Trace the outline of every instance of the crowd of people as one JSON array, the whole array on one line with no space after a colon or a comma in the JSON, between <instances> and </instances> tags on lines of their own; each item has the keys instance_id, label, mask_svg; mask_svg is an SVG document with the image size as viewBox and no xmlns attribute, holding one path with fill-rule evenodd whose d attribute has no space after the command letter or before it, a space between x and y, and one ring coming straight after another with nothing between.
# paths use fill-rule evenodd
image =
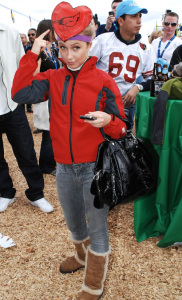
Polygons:
<instances>
[{"instance_id":1,"label":"crowd of people","mask_svg":"<svg viewBox=\"0 0 182 300\"><path fill-rule=\"evenodd\" d=\"M44 173L56 175L57 193L72 240L77 254L61 262L59 269L61 273L72 273L85 266L85 274L82 289L77 299L94 300L99 299L103 292L107 270L109 254L111 250L107 226L107 217L110 208L106 205L101 209L95 208L93 204L94 197L90 192L98 146L104 139L101 132L101 128L108 135L115 139L124 137L127 129L123 118L128 119L132 128L134 124L135 106L136 95L140 92L149 90L154 63L160 58L168 62L170 68L182 60L182 41L175 34L179 22L177 13L167 12L162 22L163 30L152 33L148 44L142 37L140 31L142 24L142 14L148 14L148 9L139 7L134 0L114 0L111 4L111 11L108 16L105 24L100 25L97 15L93 16L91 10L84 6L78 6L79 16L76 22L74 16L70 17L72 13L72 6L66 2L62 2L54 9L51 20L42 20L36 29L30 28L28 32L28 42L26 34L20 33L10 26L0 23L0 35L1 39L0 52L0 84L1 88L0 107L0 130L1 134L0 151L0 212L4 212L15 200L16 191L9 173L8 165L4 157L3 133L5 133L11 145L19 166L28 183L28 188L25 193L31 204L39 208L44 212L49 213L54 210L52 206L44 197ZM37 162L32 135L25 111L25 104L30 113L33 109L35 126L42 132L42 141L39 162ZM64 23L66 18L70 18L71 27ZM84 120L80 119L80 115L86 116ZM2 47L5 41L6 48ZM91 115L93 120L88 119Z\"/></svg>"}]
</instances>

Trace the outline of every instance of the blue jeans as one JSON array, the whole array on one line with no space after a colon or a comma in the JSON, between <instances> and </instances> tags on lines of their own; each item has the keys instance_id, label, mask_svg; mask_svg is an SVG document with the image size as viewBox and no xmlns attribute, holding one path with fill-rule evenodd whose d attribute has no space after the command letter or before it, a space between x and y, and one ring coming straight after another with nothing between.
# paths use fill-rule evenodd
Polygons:
<instances>
[{"instance_id":1,"label":"blue jeans","mask_svg":"<svg viewBox=\"0 0 182 300\"><path fill-rule=\"evenodd\" d=\"M27 197L30 201L35 201L43 197L44 179L41 171L38 165L36 155L34 148L34 144L32 135L28 121L25 113L25 109L23 105L19 105L13 112L10 112L5 115L0 116L0 193L1 197L9 198L13 198L15 196L16 190L13 186L12 180L9 174L9 170L8 165L4 157L4 150L3 143L2 134L5 133L11 145L19 166L28 184L28 188L25 193Z\"/></svg>"},{"instance_id":2,"label":"blue jeans","mask_svg":"<svg viewBox=\"0 0 182 300\"><path fill-rule=\"evenodd\" d=\"M125 115L129 122L130 122L131 128L132 129L134 125L135 108L135 105L125 108L124 109Z\"/></svg>"},{"instance_id":3,"label":"blue jeans","mask_svg":"<svg viewBox=\"0 0 182 300\"><path fill-rule=\"evenodd\" d=\"M98 253L103 253L109 251L109 240L107 224L107 218L109 210L109 206L105 205L103 209L99 209L95 208L93 204L94 196L90 192L90 188L94 173L93 172L95 162L90 163L85 163L69 165L62 164L58 163L57 166L56 183L57 181L57 190L60 203L62 207L66 223L72 235L72 238L76 240L83 240L89 236L91 243L91 249Z\"/></svg>"},{"instance_id":4,"label":"blue jeans","mask_svg":"<svg viewBox=\"0 0 182 300\"><path fill-rule=\"evenodd\" d=\"M130 122L131 128L132 129L134 125L135 108L135 105L134 105L132 106L131 106L127 108L124 109L125 113L126 116L129 122ZM136 80L136 84L137 82L138 84L142 82L143 80L143 78L141 74Z\"/></svg>"}]
</instances>

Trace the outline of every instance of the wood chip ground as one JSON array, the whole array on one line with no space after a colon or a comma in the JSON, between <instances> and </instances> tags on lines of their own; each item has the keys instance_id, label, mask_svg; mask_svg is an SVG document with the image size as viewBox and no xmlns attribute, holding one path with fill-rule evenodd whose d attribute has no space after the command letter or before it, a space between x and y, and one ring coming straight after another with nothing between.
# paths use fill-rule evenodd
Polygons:
<instances>
[{"instance_id":1,"label":"wood chip ground","mask_svg":"<svg viewBox=\"0 0 182 300\"><path fill-rule=\"evenodd\" d=\"M0 232L4 235L9 235L17 245L11 248L5 249L0 246L0 300L74 300L81 287L84 273L83 269L73 274L68 274L64 275L59 272L59 262L68 255L74 254L74 249L68 238L69 233L65 223L63 215L58 199L56 189L56 177L49 175L44 175L45 183L44 196L54 207L54 212L50 214L46 214L31 205L25 195L25 191L27 184L18 166L10 145L5 134L3 134L3 139L5 150L5 156L8 163L13 182L17 190L15 201L6 211L0 214ZM141 243L137 243L134 232L134 225L133 204L130 203L125 205L116 207L109 213L108 223L110 238L110 244L112 249L104 292L101 299L108 300L146 300L150 299L157 300L166 300L171 299L182 300L182 248L174 249L170 247L166 248L160 248L156 246L161 237L149 239ZM37 156L39 156L41 138L41 134L33 134ZM35 128L33 126L33 114L27 114L32 132Z\"/></svg>"}]
</instances>

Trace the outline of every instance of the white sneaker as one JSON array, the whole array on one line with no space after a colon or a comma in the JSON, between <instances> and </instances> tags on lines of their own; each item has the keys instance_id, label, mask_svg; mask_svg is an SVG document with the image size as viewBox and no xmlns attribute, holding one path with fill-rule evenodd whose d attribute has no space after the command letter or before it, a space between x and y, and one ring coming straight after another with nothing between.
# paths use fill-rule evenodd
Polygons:
<instances>
[{"instance_id":1,"label":"white sneaker","mask_svg":"<svg viewBox=\"0 0 182 300\"><path fill-rule=\"evenodd\" d=\"M9 199L11 198L5 198L1 197L0 200L0 212L2 212L6 210L10 204L11 204L16 200L13 198Z\"/></svg>"},{"instance_id":2,"label":"white sneaker","mask_svg":"<svg viewBox=\"0 0 182 300\"><path fill-rule=\"evenodd\" d=\"M48 213L53 211L54 209L50 203L46 200L44 199L46 198L41 198L41 199L34 201L30 201L31 204L35 206L40 208L40 210L42 210L44 212Z\"/></svg>"}]
</instances>

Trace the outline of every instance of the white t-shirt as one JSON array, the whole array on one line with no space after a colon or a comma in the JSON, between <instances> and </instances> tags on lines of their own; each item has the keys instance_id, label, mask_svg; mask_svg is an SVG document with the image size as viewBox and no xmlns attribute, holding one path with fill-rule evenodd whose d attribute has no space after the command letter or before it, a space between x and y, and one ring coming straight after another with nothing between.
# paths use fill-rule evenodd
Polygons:
<instances>
[{"instance_id":1,"label":"white t-shirt","mask_svg":"<svg viewBox=\"0 0 182 300\"><path fill-rule=\"evenodd\" d=\"M134 43L127 45L116 37L115 32L101 34L93 40L92 46L90 50L92 55L98 57L97 66L100 69L106 72L114 79L118 86L120 90L122 96L135 85L137 79L141 74L145 80L150 79L153 72L155 57L152 46L140 39Z\"/></svg>"},{"instance_id":2,"label":"white t-shirt","mask_svg":"<svg viewBox=\"0 0 182 300\"><path fill-rule=\"evenodd\" d=\"M0 22L0 51L1 63L3 75L3 81L1 80L6 90L6 98L5 100L10 110L13 111L15 110L18 104L14 102L11 98L11 91L14 75L19 65L20 58L24 55L24 51L23 47L18 30L12 25L4 24ZM8 112L3 108L3 114ZM5 102L4 105L6 105ZM1 89L0 92L2 91Z\"/></svg>"},{"instance_id":3,"label":"white t-shirt","mask_svg":"<svg viewBox=\"0 0 182 300\"><path fill-rule=\"evenodd\" d=\"M8 106L8 101L7 97L6 88L3 81L3 67L1 57L1 53L0 55L0 115L3 115L9 112L10 112L10 108Z\"/></svg>"},{"instance_id":4,"label":"white t-shirt","mask_svg":"<svg viewBox=\"0 0 182 300\"><path fill-rule=\"evenodd\" d=\"M182 44L182 40L178 37L175 37L171 42L167 48L165 50L166 45L168 44L169 40L168 40L165 42L161 42L160 53L161 54L164 49L164 52L162 58L166 59L169 65L173 52L178 46ZM161 41L161 37L158 38L153 40L152 44L154 51L156 55L156 61L158 57L158 49L160 41Z\"/></svg>"}]
</instances>

